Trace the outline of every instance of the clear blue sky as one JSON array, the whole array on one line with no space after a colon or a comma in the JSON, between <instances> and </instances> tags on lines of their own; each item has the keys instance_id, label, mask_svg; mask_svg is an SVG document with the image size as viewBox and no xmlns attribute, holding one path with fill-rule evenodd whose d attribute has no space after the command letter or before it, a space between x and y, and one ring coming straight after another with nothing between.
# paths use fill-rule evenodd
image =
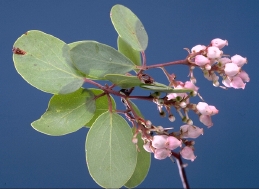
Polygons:
<instances>
[{"instance_id":1,"label":"clear blue sky","mask_svg":"<svg viewBox=\"0 0 259 189\"><path fill-rule=\"evenodd\" d=\"M244 70L250 75L251 82L247 84L245 90L225 90L213 87L211 83L204 78L199 69L194 71L201 94L207 103L215 105L219 110L219 114L213 117L214 126L208 129L199 122L195 116L191 114L195 125L204 128L205 134L196 140L195 151L197 158L194 162L186 161L189 165L186 169L190 186L194 188L243 187L259 187L258 177L259 173L259 148L258 131L259 102L257 98L259 93L258 75L259 33L259 1L253 0L245 1L233 0L215 1L134 1L67 1L35 1L31 0L19 1L1 0L0 5L0 51L1 70L0 68L1 88L0 97L1 101L0 118L0 187L22 188L33 187L85 187L98 187L89 175L85 161L85 138L88 130L84 128L74 133L60 137L52 137L37 132L30 126L31 122L39 118L45 111L51 95L40 91L26 83L16 71L12 59L12 46L16 39L28 30L39 30L53 35L68 43L81 40L94 40L107 44L116 48L117 35L111 23L109 13L112 6L119 3L128 7L138 16L144 25L149 37L149 43L146 53L148 65L182 59L187 55L183 48L191 48L197 44L208 45L212 39L217 37L229 40L229 46L224 48L224 53L231 55L239 54L248 58L248 64L244 66ZM153 159L149 174L146 179L139 187L145 188L158 187L182 187L178 173L177 166L168 159L160 161ZM155 105L147 102L136 101L146 118L151 120L155 125L172 126L176 128L182 125L179 120L172 124L166 118L160 119ZM187 80L188 70L185 66L168 67L169 71L175 73L178 79ZM148 72L159 82L167 82L160 69Z\"/></svg>"}]
</instances>

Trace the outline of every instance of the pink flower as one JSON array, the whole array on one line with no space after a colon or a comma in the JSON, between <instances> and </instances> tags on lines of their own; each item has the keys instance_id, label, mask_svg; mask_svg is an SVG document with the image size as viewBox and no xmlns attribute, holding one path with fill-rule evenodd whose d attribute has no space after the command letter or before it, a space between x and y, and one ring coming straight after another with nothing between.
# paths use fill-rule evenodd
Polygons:
<instances>
[{"instance_id":1,"label":"pink flower","mask_svg":"<svg viewBox=\"0 0 259 189\"><path fill-rule=\"evenodd\" d=\"M192 54L193 53L196 53L202 51L200 50L205 50L206 48L206 46L202 45L197 45L195 46L191 49Z\"/></svg>"},{"instance_id":2,"label":"pink flower","mask_svg":"<svg viewBox=\"0 0 259 189\"><path fill-rule=\"evenodd\" d=\"M143 148L148 152L152 153L151 147L150 146L150 142L147 142L147 143L143 145Z\"/></svg>"},{"instance_id":3,"label":"pink flower","mask_svg":"<svg viewBox=\"0 0 259 189\"><path fill-rule=\"evenodd\" d=\"M152 142L152 146L155 148L161 149L162 148L166 148L166 144L168 136L164 135L155 135L153 138Z\"/></svg>"},{"instance_id":4,"label":"pink flower","mask_svg":"<svg viewBox=\"0 0 259 189\"><path fill-rule=\"evenodd\" d=\"M226 64L225 65L225 69L224 70L226 75L230 76L234 76L240 71L240 67L239 67L234 63L228 63Z\"/></svg>"},{"instance_id":5,"label":"pink flower","mask_svg":"<svg viewBox=\"0 0 259 189\"><path fill-rule=\"evenodd\" d=\"M242 88L243 89L244 89L246 84L244 83L242 79L238 76L234 76L236 77L233 77L231 82L230 85L232 87L236 89Z\"/></svg>"},{"instance_id":6,"label":"pink flower","mask_svg":"<svg viewBox=\"0 0 259 189\"><path fill-rule=\"evenodd\" d=\"M245 58L241 56L236 54L237 55L232 56L231 59L232 63L235 63L237 66L242 67L246 62L247 64L247 58Z\"/></svg>"},{"instance_id":7,"label":"pink flower","mask_svg":"<svg viewBox=\"0 0 259 189\"><path fill-rule=\"evenodd\" d=\"M211 106L204 102L199 102L196 107L199 112L203 115L214 115L218 113L218 110L214 107L216 106Z\"/></svg>"},{"instance_id":8,"label":"pink flower","mask_svg":"<svg viewBox=\"0 0 259 189\"><path fill-rule=\"evenodd\" d=\"M249 76L248 75L245 71L242 70L238 75L243 81L244 82L249 82L250 80Z\"/></svg>"},{"instance_id":9,"label":"pink flower","mask_svg":"<svg viewBox=\"0 0 259 189\"><path fill-rule=\"evenodd\" d=\"M231 60L229 58L223 57L224 58L220 58L219 61L220 62L222 66L226 64L227 63L231 63Z\"/></svg>"},{"instance_id":10,"label":"pink flower","mask_svg":"<svg viewBox=\"0 0 259 189\"><path fill-rule=\"evenodd\" d=\"M184 85L184 88L193 90L197 92L199 88L195 86L192 82L188 81L186 81Z\"/></svg>"},{"instance_id":11,"label":"pink flower","mask_svg":"<svg viewBox=\"0 0 259 189\"><path fill-rule=\"evenodd\" d=\"M195 64L199 66L203 66L210 63L210 60L206 57L202 55L196 55L195 58Z\"/></svg>"},{"instance_id":12,"label":"pink flower","mask_svg":"<svg viewBox=\"0 0 259 189\"><path fill-rule=\"evenodd\" d=\"M172 150L173 150L178 147L181 146L181 141L180 141L176 138L172 136L169 136L167 139L166 143L167 147L165 148Z\"/></svg>"},{"instance_id":13,"label":"pink flower","mask_svg":"<svg viewBox=\"0 0 259 189\"><path fill-rule=\"evenodd\" d=\"M228 46L228 41L227 40L223 40L219 38L215 38L217 39L213 39L211 42L211 45L220 48L218 49L222 49L224 46Z\"/></svg>"},{"instance_id":14,"label":"pink flower","mask_svg":"<svg viewBox=\"0 0 259 189\"><path fill-rule=\"evenodd\" d=\"M214 59L219 58L221 57L222 53L221 49L220 51L218 47L208 47L207 53L207 57L210 58Z\"/></svg>"},{"instance_id":15,"label":"pink flower","mask_svg":"<svg viewBox=\"0 0 259 189\"><path fill-rule=\"evenodd\" d=\"M154 158L161 160L167 158L169 155L170 157L171 151L168 149L163 148L161 149L156 149L154 153Z\"/></svg>"},{"instance_id":16,"label":"pink flower","mask_svg":"<svg viewBox=\"0 0 259 189\"><path fill-rule=\"evenodd\" d=\"M207 52L207 57L211 59L216 59L221 57L222 53L221 49L220 51L218 47L210 46L212 47L208 47Z\"/></svg>"},{"instance_id":17,"label":"pink flower","mask_svg":"<svg viewBox=\"0 0 259 189\"><path fill-rule=\"evenodd\" d=\"M190 146L185 146L181 151L180 153L183 158L189 160L194 161L196 158L195 154L194 156L194 152L193 148L189 147Z\"/></svg>"},{"instance_id":18,"label":"pink flower","mask_svg":"<svg viewBox=\"0 0 259 189\"><path fill-rule=\"evenodd\" d=\"M200 136L201 135L203 135L203 129L195 126L193 125L183 125L180 127L181 135L184 138L196 138Z\"/></svg>"},{"instance_id":19,"label":"pink flower","mask_svg":"<svg viewBox=\"0 0 259 189\"><path fill-rule=\"evenodd\" d=\"M211 116L207 115L200 115L199 119L200 121L201 122L205 125L209 127L213 126L212 119L211 121Z\"/></svg>"},{"instance_id":20,"label":"pink flower","mask_svg":"<svg viewBox=\"0 0 259 189\"><path fill-rule=\"evenodd\" d=\"M231 87L230 82L231 84L231 80L227 77L226 76L224 80L222 80L223 85L230 88Z\"/></svg>"}]
</instances>

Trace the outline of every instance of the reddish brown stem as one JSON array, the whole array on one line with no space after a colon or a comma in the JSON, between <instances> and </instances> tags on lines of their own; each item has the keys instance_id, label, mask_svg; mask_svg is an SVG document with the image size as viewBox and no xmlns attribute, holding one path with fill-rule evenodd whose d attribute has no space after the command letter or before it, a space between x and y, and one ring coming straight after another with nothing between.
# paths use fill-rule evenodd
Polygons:
<instances>
[{"instance_id":1,"label":"reddish brown stem","mask_svg":"<svg viewBox=\"0 0 259 189\"><path fill-rule=\"evenodd\" d=\"M188 59L183 59L185 60L180 60L171 62L158 64L147 66L143 67L145 66L137 66L137 69L148 70L146 69L155 68L163 67L167 66L180 64L187 65L189 64Z\"/></svg>"},{"instance_id":2,"label":"reddish brown stem","mask_svg":"<svg viewBox=\"0 0 259 189\"><path fill-rule=\"evenodd\" d=\"M179 173L182 183L184 189L188 189L190 188L187 178L186 174L182 160L180 153L178 153L171 151L173 156L175 157L178 167Z\"/></svg>"}]
</instances>

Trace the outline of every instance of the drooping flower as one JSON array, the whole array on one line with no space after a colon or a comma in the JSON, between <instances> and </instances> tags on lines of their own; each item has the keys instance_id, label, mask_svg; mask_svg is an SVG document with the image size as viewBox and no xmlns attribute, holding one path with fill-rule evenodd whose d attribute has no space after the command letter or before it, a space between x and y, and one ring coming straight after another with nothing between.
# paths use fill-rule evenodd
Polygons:
<instances>
[{"instance_id":1,"label":"drooping flower","mask_svg":"<svg viewBox=\"0 0 259 189\"><path fill-rule=\"evenodd\" d=\"M223 40L219 38L216 38L211 41L211 45L220 48L218 49L222 49L224 46L228 46L228 41L227 40Z\"/></svg>"},{"instance_id":2,"label":"drooping flower","mask_svg":"<svg viewBox=\"0 0 259 189\"><path fill-rule=\"evenodd\" d=\"M163 148L161 149L155 149L154 156L154 158L161 160L167 158L169 155L170 157L171 151L169 149Z\"/></svg>"},{"instance_id":3,"label":"drooping flower","mask_svg":"<svg viewBox=\"0 0 259 189\"><path fill-rule=\"evenodd\" d=\"M225 63L225 67L224 70L226 75L229 76L234 76L240 71L240 67L239 67L234 63L227 63L226 65Z\"/></svg>"},{"instance_id":4,"label":"drooping flower","mask_svg":"<svg viewBox=\"0 0 259 189\"><path fill-rule=\"evenodd\" d=\"M203 102L199 102L196 107L199 112L203 115L214 115L218 113L218 111L215 106L208 105L207 103Z\"/></svg>"},{"instance_id":5,"label":"drooping flower","mask_svg":"<svg viewBox=\"0 0 259 189\"><path fill-rule=\"evenodd\" d=\"M221 58L222 52L218 47L210 46L212 47L208 47L207 52L207 57L211 59L216 59Z\"/></svg>"},{"instance_id":6,"label":"drooping flower","mask_svg":"<svg viewBox=\"0 0 259 189\"><path fill-rule=\"evenodd\" d=\"M176 149L177 147L181 146L181 141L176 138L172 136L169 136L166 141L166 148L172 150Z\"/></svg>"},{"instance_id":7,"label":"drooping flower","mask_svg":"<svg viewBox=\"0 0 259 189\"><path fill-rule=\"evenodd\" d=\"M237 66L242 67L246 62L247 64L247 58L245 58L241 56L236 54L237 55L232 56L231 59L232 63L236 64Z\"/></svg>"},{"instance_id":8,"label":"drooping flower","mask_svg":"<svg viewBox=\"0 0 259 189\"><path fill-rule=\"evenodd\" d=\"M194 152L193 148L189 147L190 146L185 146L181 151L180 153L183 158L189 160L194 161L196 158L195 154L194 156Z\"/></svg>"},{"instance_id":9,"label":"drooping flower","mask_svg":"<svg viewBox=\"0 0 259 189\"><path fill-rule=\"evenodd\" d=\"M203 135L203 129L195 126L193 125L183 125L180 127L181 135L184 138L196 138L200 136L201 135Z\"/></svg>"}]
</instances>

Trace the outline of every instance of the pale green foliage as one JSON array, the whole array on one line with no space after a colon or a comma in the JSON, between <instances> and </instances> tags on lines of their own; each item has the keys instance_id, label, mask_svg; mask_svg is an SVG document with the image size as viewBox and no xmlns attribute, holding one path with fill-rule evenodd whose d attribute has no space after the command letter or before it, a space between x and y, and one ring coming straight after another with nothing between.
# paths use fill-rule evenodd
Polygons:
<instances>
[{"instance_id":1,"label":"pale green foliage","mask_svg":"<svg viewBox=\"0 0 259 189\"><path fill-rule=\"evenodd\" d=\"M108 80L118 87L125 89L133 87L137 87L157 92L163 92L167 93L172 92L188 92L191 90L181 89L172 89L171 87L155 82L151 84L146 84L136 75L130 76L129 72L134 73L133 71L138 72L139 68L142 64L140 54L147 48L148 38L146 31L142 23L134 13L123 5L114 5L111 11L111 20L119 36L117 40L118 50L96 41L88 40L79 41L68 44L53 36L36 30L28 31L16 40L14 44L14 53L13 58L15 66L18 72L28 83L42 91L54 94L50 101L46 112L37 120L32 123L32 127L38 131L47 135L58 136L74 132L83 127L89 127L90 129L87 135L85 147L87 160L87 164L91 177L101 186L107 188L118 188L124 186L131 188L139 185L145 178L148 172L151 161L150 153L146 152L143 148L143 141L140 134L137 135L138 140L137 147L132 141L133 133L135 134L135 130L130 127L126 120L116 113L116 105L114 100L107 90L109 85L101 87L92 80ZM136 105L127 98L133 110L138 117L143 118L142 114ZM101 89L84 89L82 86L86 81L99 87ZM16 52L18 48L22 53ZM109 90L113 90L112 86Z\"/></svg>"},{"instance_id":2,"label":"pale green foliage","mask_svg":"<svg viewBox=\"0 0 259 189\"><path fill-rule=\"evenodd\" d=\"M13 54L13 59L17 70L25 80L33 86L45 92L56 94L63 94L70 93L75 91L81 87L83 83L83 76L78 70L74 68L69 53L70 49L68 45L59 39L51 35L36 30L32 30L27 32L17 39L13 46L22 50L27 53L24 55Z\"/></svg>"},{"instance_id":3,"label":"pale green foliage","mask_svg":"<svg viewBox=\"0 0 259 189\"><path fill-rule=\"evenodd\" d=\"M119 115L115 113L106 112L99 116L90 129L87 136L86 143L86 156L88 168L91 175L96 182L101 186L105 188L120 188L129 180L135 169L137 160L137 153L135 145L131 142L132 138L132 134L131 129L127 122Z\"/></svg>"},{"instance_id":4,"label":"pale green foliage","mask_svg":"<svg viewBox=\"0 0 259 189\"><path fill-rule=\"evenodd\" d=\"M94 115L95 109L95 103L93 91L81 88L75 92L69 94L61 95L54 95L51 99L49 103L48 108L45 113L41 117L41 118L37 120L32 123L32 127L36 130L45 134L54 136L58 136L63 135L74 132L83 127L85 123L91 120Z\"/></svg>"}]
</instances>

